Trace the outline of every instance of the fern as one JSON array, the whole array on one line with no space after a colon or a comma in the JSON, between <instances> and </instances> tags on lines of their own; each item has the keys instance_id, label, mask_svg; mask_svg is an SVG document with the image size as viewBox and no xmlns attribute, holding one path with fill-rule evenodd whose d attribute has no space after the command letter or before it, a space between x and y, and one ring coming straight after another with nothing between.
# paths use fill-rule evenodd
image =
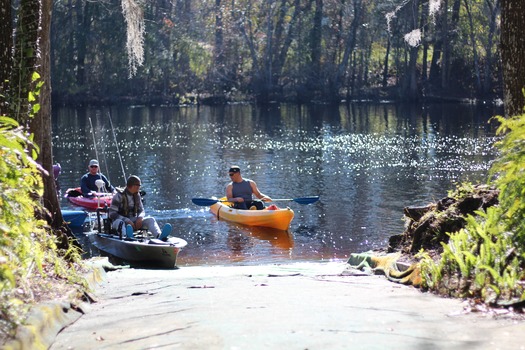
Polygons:
<instances>
[{"instance_id":1,"label":"fern","mask_svg":"<svg viewBox=\"0 0 525 350\"><path fill-rule=\"evenodd\" d=\"M463 297L467 288L470 295L480 297L489 303L503 303L525 301L525 291L522 283L525 277L525 208L525 115L512 118L495 117L501 124L497 131L498 135L505 136L496 144L502 154L492 165L490 177L500 192L499 197L500 206L488 208L486 212L478 211L475 216L467 216L465 228L456 233L450 235L449 243L443 245L443 252L438 262L434 262L428 255L420 252L423 281L428 288L436 290L445 287L451 287L450 280L461 280L450 293ZM460 197L469 191L470 184L463 184L454 192L449 192L451 196Z\"/></svg>"}]
</instances>

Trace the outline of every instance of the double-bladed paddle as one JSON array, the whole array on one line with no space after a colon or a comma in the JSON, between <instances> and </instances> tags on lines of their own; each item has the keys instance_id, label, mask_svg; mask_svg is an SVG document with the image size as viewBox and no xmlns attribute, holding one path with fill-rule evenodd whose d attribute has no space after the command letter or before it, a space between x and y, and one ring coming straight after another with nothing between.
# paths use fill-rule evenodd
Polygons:
<instances>
[{"instance_id":1,"label":"double-bladed paddle","mask_svg":"<svg viewBox=\"0 0 525 350\"><path fill-rule=\"evenodd\" d=\"M308 197L303 197L291 199L272 199L272 202L283 201L293 201L297 203L305 205L314 203L315 202L319 200L319 196L310 196ZM227 200L223 200L206 198L192 198L192 202L197 205L202 206L210 206L219 202L228 202Z\"/></svg>"}]
</instances>

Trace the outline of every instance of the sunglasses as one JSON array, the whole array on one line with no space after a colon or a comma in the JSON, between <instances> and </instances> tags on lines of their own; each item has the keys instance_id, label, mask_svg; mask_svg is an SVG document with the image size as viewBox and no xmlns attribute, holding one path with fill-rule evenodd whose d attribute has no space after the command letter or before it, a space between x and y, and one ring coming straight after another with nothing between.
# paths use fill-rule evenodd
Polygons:
<instances>
[{"instance_id":1,"label":"sunglasses","mask_svg":"<svg viewBox=\"0 0 525 350\"><path fill-rule=\"evenodd\" d=\"M96 165L91 165L90 168L98 168L98 166Z\"/></svg>"},{"instance_id":2,"label":"sunglasses","mask_svg":"<svg viewBox=\"0 0 525 350\"><path fill-rule=\"evenodd\" d=\"M235 173L229 173L229 175L230 177L235 175Z\"/></svg>"}]
</instances>

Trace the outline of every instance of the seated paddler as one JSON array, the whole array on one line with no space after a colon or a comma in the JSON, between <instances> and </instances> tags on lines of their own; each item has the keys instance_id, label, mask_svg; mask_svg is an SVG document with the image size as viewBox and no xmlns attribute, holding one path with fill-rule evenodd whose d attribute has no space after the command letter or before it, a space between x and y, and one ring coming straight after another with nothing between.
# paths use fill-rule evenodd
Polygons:
<instances>
[{"instance_id":1,"label":"seated paddler","mask_svg":"<svg viewBox=\"0 0 525 350\"><path fill-rule=\"evenodd\" d=\"M98 159L93 159L89 161L88 169L89 171L81 177L80 185L83 196L88 197L92 197L94 193L99 192L110 193L115 191L115 189L110 183L106 177L100 172ZM102 188L97 187L97 180L102 180L103 182Z\"/></svg>"},{"instance_id":2,"label":"seated paddler","mask_svg":"<svg viewBox=\"0 0 525 350\"><path fill-rule=\"evenodd\" d=\"M133 231L144 229L150 231L154 238L166 239L171 232L171 225L167 223L161 231L154 217L146 216L141 196L139 192L141 185L141 181L138 176L132 175L128 177L124 191L117 191L113 197L109 211L109 217L112 221L112 228L125 237L133 238Z\"/></svg>"},{"instance_id":3,"label":"seated paddler","mask_svg":"<svg viewBox=\"0 0 525 350\"><path fill-rule=\"evenodd\" d=\"M253 209L261 210L265 208L263 201L268 202L272 201L272 199L259 191L256 183L252 180L243 178L241 174L241 170L239 166L231 166L228 173L230 178L232 181L226 186L226 196L228 201L234 203L234 207L238 209L248 209L255 210ZM253 199L254 195L257 199Z\"/></svg>"}]
</instances>

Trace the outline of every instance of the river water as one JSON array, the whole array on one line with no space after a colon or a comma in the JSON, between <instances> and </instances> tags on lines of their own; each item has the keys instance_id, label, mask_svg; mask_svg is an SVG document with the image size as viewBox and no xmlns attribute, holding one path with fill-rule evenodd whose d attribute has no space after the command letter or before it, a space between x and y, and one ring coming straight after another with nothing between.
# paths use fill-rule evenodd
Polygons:
<instances>
[{"instance_id":1,"label":"river water","mask_svg":"<svg viewBox=\"0 0 525 350\"><path fill-rule=\"evenodd\" d=\"M124 186L127 175L136 174L142 179L147 213L156 217L160 224L172 222L175 235L188 241L188 245L179 255L178 265L203 265L258 264L303 261L345 261L350 254L386 247L389 236L403 232L403 207L415 205L424 205L442 198L461 181L486 182L490 163L498 155L494 148L496 124L487 122L493 115L500 114L501 110L457 104L421 106L389 104L359 104L335 106L317 106L277 105L261 108L248 105L213 107L166 107L56 108L53 113L53 158L63 166L59 181L62 190L78 186L80 177L86 172L89 159L98 157L103 172L115 186ZM308 206L292 202L277 202L281 206L290 206L296 213L288 232L262 228L246 227L217 220L207 209L191 203L193 197L223 196L228 179L228 167L233 164L241 166L243 177L254 180L262 192L274 198L294 198L318 195L321 200ZM61 204L64 209L74 209L63 197Z\"/></svg>"}]
</instances>

